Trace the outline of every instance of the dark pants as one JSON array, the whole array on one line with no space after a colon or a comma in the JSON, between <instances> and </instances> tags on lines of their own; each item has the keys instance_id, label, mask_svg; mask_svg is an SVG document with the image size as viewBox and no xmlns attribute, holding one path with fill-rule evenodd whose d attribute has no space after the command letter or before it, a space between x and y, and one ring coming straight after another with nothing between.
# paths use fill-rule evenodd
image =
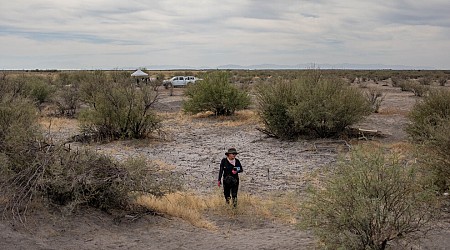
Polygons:
<instances>
[{"instance_id":1,"label":"dark pants","mask_svg":"<svg viewBox=\"0 0 450 250\"><path fill-rule=\"evenodd\" d=\"M238 179L235 185L228 185L224 183L223 187L224 191L224 196L227 202L227 204L232 196L233 199L233 204L236 204L237 202L237 196L239 184L239 180ZM231 192L231 197L230 195Z\"/></svg>"}]
</instances>

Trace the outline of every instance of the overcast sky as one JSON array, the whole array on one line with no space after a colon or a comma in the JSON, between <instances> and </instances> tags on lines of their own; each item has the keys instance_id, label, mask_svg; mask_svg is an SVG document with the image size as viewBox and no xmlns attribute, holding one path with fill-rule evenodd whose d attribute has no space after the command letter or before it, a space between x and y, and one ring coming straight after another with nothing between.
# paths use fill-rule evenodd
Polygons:
<instances>
[{"instance_id":1,"label":"overcast sky","mask_svg":"<svg viewBox=\"0 0 450 250\"><path fill-rule=\"evenodd\" d=\"M136 67L145 67L151 65L174 65L198 67L214 67L227 64L249 65L262 64L275 64L292 65L308 63L323 64L338 64L342 63L365 64L406 65L416 67L431 67L437 69L450 69L450 0L345 0L220 0L164 0L159 1L143 0L0 0L0 69L108 69Z\"/></svg>"}]
</instances>

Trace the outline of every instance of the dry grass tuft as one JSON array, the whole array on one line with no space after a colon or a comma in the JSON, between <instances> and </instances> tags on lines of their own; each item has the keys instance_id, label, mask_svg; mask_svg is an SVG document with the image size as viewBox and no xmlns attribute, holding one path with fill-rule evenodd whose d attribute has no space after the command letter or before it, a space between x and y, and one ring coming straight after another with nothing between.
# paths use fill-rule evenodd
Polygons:
<instances>
[{"instance_id":1,"label":"dry grass tuft","mask_svg":"<svg viewBox=\"0 0 450 250\"><path fill-rule=\"evenodd\" d=\"M230 218L244 218L251 221L264 220L276 220L284 223L293 224L297 223L296 215L298 214L300 205L298 195L294 193L272 194L268 194L265 199L246 193L240 193L238 197L238 205L235 209L231 204L226 204L220 189L218 189L212 194L204 196L200 196L190 193L179 192L170 194L163 197L149 196L142 196L137 199L137 203L157 212L171 216L180 218L190 223L195 226L212 230L218 229L212 222L204 218L209 213L219 216L224 216Z\"/></svg>"},{"instance_id":2,"label":"dry grass tuft","mask_svg":"<svg viewBox=\"0 0 450 250\"><path fill-rule=\"evenodd\" d=\"M216 226L212 223L202 218L201 210L202 212L206 207L205 199L196 195L190 193L186 193L176 192L177 193L172 193L162 197L150 196L142 196L137 199L137 203L150 209L158 212L166 214L171 216L180 218L189 222L193 225L198 227L203 228L214 230L216 229Z\"/></svg>"},{"instance_id":3,"label":"dry grass tuft","mask_svg":"<svg viewBox=\"0 0 450 250\"><path fill-rule=\"evenodd\" d=\"M230 217L244 216L250 219L272 218L272 214L270 210L268 204L271 202L268 200L264 201L258 197L252 195L247 193L239 193L238 198L238 206L235 208L229 204L226 204L221 189L215 193L209 196L206 202L209 211L215 214L224 215Z\"/></svg>"},{"instance_id":4,"label":"dry grass tuft","mask_svg":"<svg viewBox=\"0 0 450 250\"><path fill-rule=\"evenodd\" d=\"M266 220L272 220L290 224L297 224L297 215L300 209L300 199L297 193L293 192L275 193L268 193L263 200L263 198L247 193L240 193L238 197L238 205L235 209L230 205L225 203L222 192L219 191L209 197L206 203L209 209L209 211L215 214L225 216L232 218L239 218L241 217L251 221Z\"/></svg>"},{"instance_id":5,"label":"dry grass tuft","mask_svg":"<svg viewBox=\"0 0 450 250\"><path fill-rule=\"evenodd\" d=\"M193 115L187 115L182 112L172 113L159 113L160 117L164 120L163 124L175 125L182 125L198 127L213 126L226 127L230 127L261 124L261 120L255 110L242 110L240 111L236 111L234 115L228 116L216 116L211 112L204 112ZM170 126L164 128L170 133Z\"/></svg>"},{"instance_id":6,"label":"dry grass tuft","mask_svg":"<svg viewBox=\"0 0 450 250\"><path fill-rule=\"evenodd\" d=\"M218 119L220 122L217 126L233 127L237 126L250 125L260 124L262 122L261 121L256 111L252 110L241 110L243 111L238 111L234 114L236 115L226 117L226 116L219 117Z\"/></svg>"}]
</instances>

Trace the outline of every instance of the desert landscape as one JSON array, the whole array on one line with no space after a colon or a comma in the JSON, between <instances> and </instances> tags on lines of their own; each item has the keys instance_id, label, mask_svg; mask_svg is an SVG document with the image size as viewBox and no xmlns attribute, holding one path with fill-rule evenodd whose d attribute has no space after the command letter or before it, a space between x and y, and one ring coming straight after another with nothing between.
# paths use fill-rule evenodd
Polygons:
<instances>
[{"instance_id":1,"label":"desert landscape","mask_svg":"<svg viewBox=\"0 0 450 250\"><path fill-rule=\"evenodd\" d=\"M394 150L410 146L404 128L408 122L407 113L420 98L411 93L392 86L390 80L377 82L369 81L364 87L376 88L382 91L384 98L378 113L374 113L353 127L361 131L358 137L351 138L284 141L266 135L259 130L263 125L257 117L255 107L238 112L234 116L218 118L207 114L187 115L181 111L185 88L174 88L172 96L168 89L160 88L158 102L155 106L156 111L162 119L162 130L158 136L142 140L125 140L106 143L82 143L69 141L71 137L79 133L77 120L64 118L41 118L45 136L56 142L65 142L73 150L89 148L103 154L112 156L120 161L130 157L143 157L180 176L183 194L214 202L204 208L201 219L207 226L196 225L189 220L161 213L127 214L120 211L107 213L92 209L80 210L70 215L62 215L52 210L38 207L29 212L25 226L17 221L5 219L0 222L0 249L294 249L317 249L317 243L312 233L298 228L297 205L298 199L307 188L321 178L327 168L331 168L341 155L349 151L353 145L370 143L381 144ZM226 150L234 146L239 152L238 159L242 162L244 171L241 175L239 191L239 204L236 210L226 206L217 183L219 164ZM390 248L395 249L450 249L450 216L446 217L423 239L412 242L393 242ZM269 208L270 212L256 208L263 204ZM279 202L278 213L273 212ZM364 131L376 131L375 135Z\"/></svg>"}]
</instances>

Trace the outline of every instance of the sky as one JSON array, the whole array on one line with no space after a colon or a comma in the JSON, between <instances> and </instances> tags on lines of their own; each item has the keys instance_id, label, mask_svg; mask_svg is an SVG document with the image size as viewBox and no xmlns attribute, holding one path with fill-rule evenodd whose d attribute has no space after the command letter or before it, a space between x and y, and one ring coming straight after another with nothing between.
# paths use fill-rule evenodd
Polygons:
<instances>
[{"instance_id":1,"label":"sky","mask_svg":"<svg viewBox=\"0 0 450 250\"><path fill-rule=\"evenodd\" d=\"M419 68L450 69L450 0L296 0L162 0L158 1L146 0L0 0L0 69L120 69L166 65L187 66L201 68L232 64L245 66L263 64L293 65L306 64L361 64L406 65Z\"/></svg>"}]
</instances>

